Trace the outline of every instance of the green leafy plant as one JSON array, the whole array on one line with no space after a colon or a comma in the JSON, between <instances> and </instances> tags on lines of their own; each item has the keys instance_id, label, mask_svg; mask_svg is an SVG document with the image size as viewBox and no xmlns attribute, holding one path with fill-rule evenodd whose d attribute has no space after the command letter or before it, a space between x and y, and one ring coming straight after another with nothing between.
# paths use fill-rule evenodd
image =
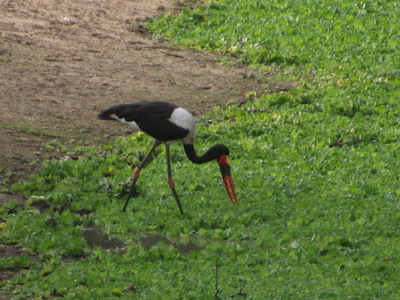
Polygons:
<instances>
[{"instance_id":1,"label":"green leafy plant","mask_svg":"<svg viewBox=\"0 0 400 300\"><path fill-rule=\"evenodd\" d=\"M20 256L12 257L4 257L0 258L0 270L13 269L30 268L36 266L36 263L30 259L27 255L18 255Z\"/></svg>"}]
</instances>

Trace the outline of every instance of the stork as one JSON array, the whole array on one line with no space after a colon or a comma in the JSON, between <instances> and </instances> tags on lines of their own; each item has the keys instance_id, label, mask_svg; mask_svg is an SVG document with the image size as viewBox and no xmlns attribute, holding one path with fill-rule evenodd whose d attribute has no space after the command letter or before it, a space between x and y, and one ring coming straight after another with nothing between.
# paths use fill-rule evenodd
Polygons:
<instances>
[{"instance_id":1,"label":"stork","mask_svg":"<svg viewBox=\"0 0 400 300\"><path fill-rule=\"evenodd\" d=\"M106 120L112 120L127 124L135 131L140 131L150 136L154 139L152 147L140 164L134 173L132 182L128 196L124 205L123 210L125 212L130 199L134 195L136 183L143 168L153 152L159 145L164 144L166 147L166 152L168 179L169 186L176 201L181 214L185 214L176 191L174 182L172 178L170 152L170 145L176 142L182 141L185 152L190 161L197 164L202 164L214 160L218 162L224 185L230 199L233 204L237 204L238 202L230 170L229 155L229 151L228 147L222 144L214 145L202 156L197 156L194 146L196 131L195 122L193 116L186 110L173 104L157 101L152 102L143 102L128 104L115 105L101 112L98 116L99 119Z\"/></svg>"}]
</instances>

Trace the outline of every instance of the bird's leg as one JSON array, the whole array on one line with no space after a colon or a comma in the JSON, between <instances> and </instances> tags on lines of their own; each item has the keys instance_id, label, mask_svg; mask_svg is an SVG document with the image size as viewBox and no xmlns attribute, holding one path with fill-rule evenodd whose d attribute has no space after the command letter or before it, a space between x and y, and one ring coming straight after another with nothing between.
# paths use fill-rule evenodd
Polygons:
<instances>
[{"instance_id":1,"label":"bird's leg","mask_svg":"<svg viewBox=\"0 0 400 300\"><path fill-rule=\"evenodd\" d=\"M122 211L125 212L130 199L133 195L135 191L135 189L136 183L140 175L140 173L142 169L145 165L146 163L149 159L152 153L155 149L156 147L160 145L160 142L156 140L155 140L152 147L146 156L142 161L137 169L134 174L133 179L128 196L123 208Z\"/></svg>"},{"instance_id":2,"label":"bird's leg","mask_svg":"<svg viewBox=\"0 0 400 300\"><path fill-rule=\"evenodd\" d=\"M182 215L184 214L183 208L182 207L177 193L175 189L174 183L172 177L171 167L170 156L170 145L166 144L166 154L167 158L168 176L168 183L175 198L179 209Z\"/></svg>"}]
</instances>

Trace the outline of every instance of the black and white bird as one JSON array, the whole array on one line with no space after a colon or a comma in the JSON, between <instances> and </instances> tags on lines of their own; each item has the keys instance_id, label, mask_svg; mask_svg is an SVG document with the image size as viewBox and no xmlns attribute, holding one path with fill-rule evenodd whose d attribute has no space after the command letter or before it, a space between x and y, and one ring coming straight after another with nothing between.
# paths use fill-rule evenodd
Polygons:
<instances>
[{"instance_id":1,"label":"black and white bird","mask_svg":"<svg viewBox=\"0 0 400 300\"><path fill-rule=\"evenodd\" d=\"M229 150L227 146L220 144L213 146L202 156L197 156L194 146L196 131L195 122L193 116L186 110L173 104L165 102L140 102L138 103L117 105L105 110L98 115L99 119L106 120L115 120L127 124L136 131L141 131L154 138L153 146L138 167L134 173L131 188L122 211L125 211L130 199L133 195L135 191L135 187L141 171L157 146L163 143L166 147L168 182L181 213L184 214L172 177L170 157L170 145L178 141L182 141L186 155L193 163L200 164L215 160L218 162L226 190L231 201L234 205L238 203L230 170L229 157Z\"/></svg>"}]
</instances>

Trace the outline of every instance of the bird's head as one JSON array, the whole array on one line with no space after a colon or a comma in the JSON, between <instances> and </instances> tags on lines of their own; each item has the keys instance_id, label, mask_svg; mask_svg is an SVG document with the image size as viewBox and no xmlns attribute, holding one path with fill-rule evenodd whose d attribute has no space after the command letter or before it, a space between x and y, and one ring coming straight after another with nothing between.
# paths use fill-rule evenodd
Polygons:
<instances>
[{"instance_id":1,"label":"bird's head","mask_svg":"<svg viewBox=\"0 0 400 300\"><path fill-rule=\"evenodd\" d=\"M233 204L237 204L238 202L231 173L230 169L229 150L225 145L217 145L217 148L220 153L219 157L217 159L222 176L224 185L225 185L226 190L230 199Z\"/></svg>"},{"instance_id":2,"label":"bird's head","mask_svg":"<svg viewBox=\"0 0 400 300\"><path fill-rule=\"evenodd\" d=\"M200 164L215 160L218 162L223 179L224 184L227 192L230 199L233 204L237 204L238 202L230 170L229 155L229 151L228 147L222 144L215 145L208 150L204 155L200 157L196 155L193 144L184 144L184 147L187 157L194 163Z\"/></svg>"}]
</instances>

